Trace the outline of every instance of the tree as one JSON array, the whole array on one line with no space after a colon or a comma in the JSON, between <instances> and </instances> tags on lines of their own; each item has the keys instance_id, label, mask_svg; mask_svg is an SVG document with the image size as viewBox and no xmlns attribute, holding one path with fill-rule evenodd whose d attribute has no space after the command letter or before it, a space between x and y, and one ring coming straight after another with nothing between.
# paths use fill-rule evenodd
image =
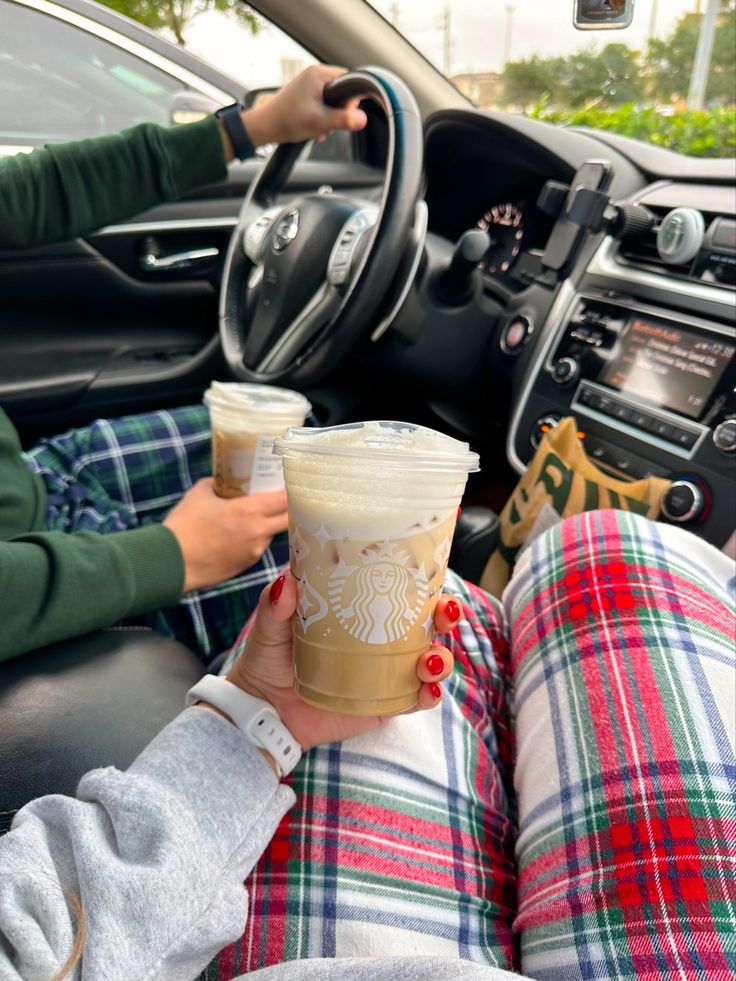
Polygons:
<instances>
[{"instance_id":1,"label":"tree","mask_svg":"<svg viewBox=\"0 0 736 981\"><path fill-rule=\"evenodd\" d=\"M527 106L544 101L556 106L577 107L592 104L617 105L640 100L641 82L638 53L620 43L610 43L600 53L593 48L575 53L567 57L543 58L536 56L526 60L508 64L504 74L504 90L506 103Z\"/></svg>"},{"instance_id":2,"label":"tree","mask_svg":"<svg viewBox=\"0 0 736 981\"><path fill-rule=\"evenodd\" d=\"M665 39L652 39L649 44L646 59L652 93L657 98L664 101L686 97L692 72L700 28L702 15L690 13L680 18L671 34ZM706 100L723 104L733 104L736 99L736 0L727 0L722 3L715 35L711 66L706 92Z\"/></svg>"},{"instance_id":3,"label":"tree","mask_svg":"<svg viewBox=\"0 0 736 981\"><path fill-rule=\"evenodd\" d=\"M256 14L245 4L237 0L99 0L105 5L152 29L168 28L172 31L179 45L184 46L186 42L184 34L186 27L201 13L212 10L231 13L254 34L259 30L260 22Z\"/></svg>"},{"instance_id":4,"label":"tree","mask_svg":"<svg viewBox=\"0 0 736 981\"><path fill-rule=\"evenodd\" d=\"M641 99L641 84L638 53L621 43L610 43L599 52L592 49L575 53L566 59L564 90L568 106L575 107L591 104L619 105Z\"/></svg>"},{"instance_id":5,"label":"tree","mask_svg":"<svg viewBox=\"0 0 736 981\"><path fill-rule=\"evenodd\" d=\"M527 107L542 101L557 102L562 88L565 58L542 58L536 55L528 59L507 63L504 73L504 99L507 104Z\"/></svg>"}]
</instances>

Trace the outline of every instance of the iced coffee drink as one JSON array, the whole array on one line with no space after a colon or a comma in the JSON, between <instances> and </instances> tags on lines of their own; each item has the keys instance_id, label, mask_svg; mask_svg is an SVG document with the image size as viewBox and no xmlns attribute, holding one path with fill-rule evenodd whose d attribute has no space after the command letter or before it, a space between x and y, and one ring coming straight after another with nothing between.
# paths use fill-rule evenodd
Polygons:
<instances>
[{"instance_id":1,"label":"iced coffee drink","mask_svg":"<svg viewBox=\"0 0 736 981\"><path fill-rule=\"evenodd\" d=\"M310 403L299 393L275 387L246 384L213 382L203 398L210 411L212 434L212 466L216 495L228 498L281 489L284 485L281 459L273 454L273 439L293 426L302 426L311 408Z\"/></svg>"},{"instance_id":2,"label":"iced coffee drink","mask_svg":"<svg viewBox=\"0 0 736 981\"><path fill-rule=\"evenodd\" d=\"M275 443L275 451L283 457L289 504L290 567L297 581L298 603L295 624L295 688L307 702L334 710L356 714L391 714L416 705L419 685L416 673L417 657L429 648L434 630L434 612L444 580L457 511L469 472L477 469L478 457L464 444L432 430L397 422L370 422L318 430L292 430Z\"/></svg>"}]
</instances>

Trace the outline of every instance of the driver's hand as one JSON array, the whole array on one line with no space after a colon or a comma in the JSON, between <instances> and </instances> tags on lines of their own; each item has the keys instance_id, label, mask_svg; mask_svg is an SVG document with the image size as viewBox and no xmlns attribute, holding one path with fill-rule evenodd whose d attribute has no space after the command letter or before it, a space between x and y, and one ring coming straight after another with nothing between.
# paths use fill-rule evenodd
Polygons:
<instances>
[{"instance_id":1,"label":"driver's hand","mask_svg":"<svg viewBox=\"0 0 736 981\"><path fill-rule=\"evenodd\" d=\"M196 483L166 517L163 522L175 535L182 553L184 564L184 592L213 586L238 574L259 560L275 534L287 529L288 525L286 490L281 490L228 499L218 497L214 491L213 478L204 478Z\"/></svg>"},{"instance_id":2,"label":"driver's hand","mask_svg":"<svg viewBox=\"0 0 736 981\"><path fill-rule=\"evenodd\" d=\"M352 99L342 108L330 108L323 102L323 91L326 84L346 72L346 68L331 66L315 65L309 67L261 105L243 112L243 122L254 145L259 146L268 143L294 143L312 139L321 139L337 129L359 131L366 125L367 119L365 112L358 108L359 98Z\"/></svg>"}]
</instances>

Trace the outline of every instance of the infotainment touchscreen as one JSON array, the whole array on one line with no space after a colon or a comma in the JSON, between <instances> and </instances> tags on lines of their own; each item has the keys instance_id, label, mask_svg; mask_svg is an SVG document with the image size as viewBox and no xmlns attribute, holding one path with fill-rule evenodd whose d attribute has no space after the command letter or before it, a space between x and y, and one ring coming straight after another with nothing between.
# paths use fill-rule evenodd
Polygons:
<instances>
[{"instance_id":1,"label":"infotainment touchscreen","mask_svg":"<svg viewBox=\"0 0 736 981\"><path fill-rule=\"evenodd\" d=\"M730 361L736 352L736 346L727 341L685 330L667 322L634 317L625 330L614 358L604 370L599 381L625 393L640 396L660 406L693 418L700 416Z\"/></svg>"}]
</instances>

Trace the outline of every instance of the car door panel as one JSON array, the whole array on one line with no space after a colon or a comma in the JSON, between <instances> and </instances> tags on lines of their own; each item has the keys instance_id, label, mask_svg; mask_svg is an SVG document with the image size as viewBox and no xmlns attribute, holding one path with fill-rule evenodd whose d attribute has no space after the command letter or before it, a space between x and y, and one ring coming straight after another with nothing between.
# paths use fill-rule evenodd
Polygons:
<instances>
[{"instance_id":1,"label":"car door panel","mask_svg":"<svg viewBox=\"0 0 736 981\"><path fill-rule=\"evenodd\" d=\"M217 337L217 303L222 264L243 198L262 161L251 161L231 167L228 183L193 193L182 200L162 205L80 240L28 250L0 252L0 294L3 298L0 332L0 403L7 407L27 442L42 433L87 421L95 415L128 413L195 400L211 377L225 374ZM347 162L306 161L297 167L281 199L286 203L293 195L328 185L337 193L375 197L381 188L381 171ZM144 270L140 259L152 249L161 258L192 251L217 250L217 254L198 266L161 272ZM54 411L54 423L49 427L49 412Z\"/></svg>"}]
</instances>

